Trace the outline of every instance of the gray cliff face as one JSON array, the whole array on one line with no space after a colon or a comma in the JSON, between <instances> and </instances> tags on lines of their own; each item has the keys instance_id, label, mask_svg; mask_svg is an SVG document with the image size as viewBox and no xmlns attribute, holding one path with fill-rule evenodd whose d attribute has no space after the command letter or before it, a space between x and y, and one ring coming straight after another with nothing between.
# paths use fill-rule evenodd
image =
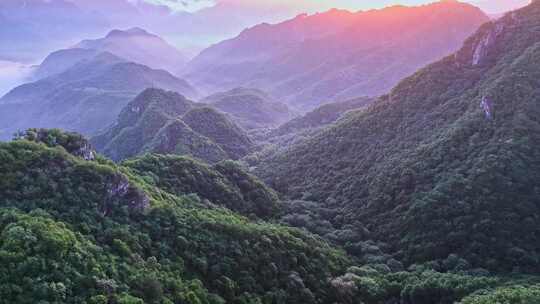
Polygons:
<instances>
[{"instance_id":1,"label":"gray cliff face","mask_svg":"<svg viewBox=\"0 0 540 304\"><path fill-rule=\"evenodd\" d=\"M460 66L464 65L469 66L482 66L489 63L491 57L496 54L496 51L499 46L499 42L507 30L518 25L519 21L518 15L514 12L512 12L497 20L485 24L480 30L480 34L472 37L466 42L469 46L456 54L456 63Z\"/></svg>"},{"instance_id":2,"label":"gray cliff face","mask_svg":"<svg viewBox=\"0 0 540 304\"><path fill-rule=\"evenodd\" d=\"M84 160L91 161L95 160L96 156L96 152L95 151L90 144L86 141L79 149L71 153L77 156L83 158Z\"/></svg>"},{"instance_id":3,"label":"gray cliff face","mask_svg":"<svg viewBox=\"0 0 540 304\"><path fill-rule=\"evenodd\" d=\"M106 216L112 213L115 208L126 206L130 213L141 213L150 207L150 199L146 194L137 188L130 184L129 180L121 174L115 174L112 178L106 185L106 192L103 204L102 205L102 213Z\"/></svg>"}]
</instances>

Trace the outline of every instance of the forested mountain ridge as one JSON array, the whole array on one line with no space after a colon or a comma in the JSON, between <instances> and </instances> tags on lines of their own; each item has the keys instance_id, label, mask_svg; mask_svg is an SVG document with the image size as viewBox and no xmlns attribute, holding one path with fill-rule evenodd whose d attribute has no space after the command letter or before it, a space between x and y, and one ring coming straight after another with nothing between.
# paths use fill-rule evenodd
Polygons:
<instances>
[{"instance_id":1,"label":"forested mountain ridge","mask_svg":"<svg viewBox=\"0 0 540 304\"><path fill-rule=\"evenodd\" d=\"M117 161L145 153L152 152L166 154L189 155L212 163L227 159L237 159L245 155L254 145L244 132L224 115L213 109L208 109L203 105L190 101L178 93L151 88L145 90L124 107L115 123L103 133L92 138L91 141L98 151Z\"/></svg>"},{"instance_id":2,"label":"forested mountain ridge","mask_svg":"<svg viewBox=\"0 0 540 304\"><path fill-rule=\"evenodd\" d=\"M29 304L38 302L111 304L116 303L256 304L260 303L351 304L358 303L453 304L459 301L464 304L490 304L511 298L519 303L536 303L540 298L538 278L517 276L510 278L491 276L484 270L468 269L466 262L456 256L447 257L441 269L444 273L433 270L436 264L418 265L409 271L404 271L401 263L382 253L375 243L363 243L363 265L355 266L355 260L306 232L257 220L256 216L275 217L275 194L254 177L244 172L232 162L224 162L211 167L183 157L156 155L149 155L117 165L99 155L86 158L91 149L80 135L57 130L31 129L9 143L0 143L0 258L4 266L0 271L0 294L7 303ZM254 221L238 215L223 207L254 216Z\"/></svg>"},{"instance_id":3,"label":"forested mountain ridge","mask_svg":"<svg viewBox=\"0 0 540 304\"><path fill-rule=\"evenodd\" d=\"M241 126L247 130L266 128L274 128L288 121L294 117L294 113L284 104L276 101L266 93L256 89L242 88L236 88L231 90L210 95L201 100L201 102L207 103L223 112L229 114Z\"/></svg>"},{"instance_id":4,"label":"forested mountain ridge","mask_svg":"<svg viewBox=\"0 0 540 304\"><path fill-rule=\"evenodd\" d=\"M307 129L315 129L326 126L335 122L347 112L349 111L366 107L372 103L376 98L361 97L341 102L336 102L323 105L307 113L300 117L295 118L287 122L270 132L270 136L280 136L297 132Z\"/></svg>"},{"instance_id":5,"label":"forested mountain ridge","mask_svg":"<svg viewBox=\"0 0 540 304\"><path fill-rule=\"evenodd\" d=\"M206 303L260 303L261 299L300 303L333 302L332 287L327 280L350 263L343 253L332 249L322 241L298 230L262 223L257 224L221 208L205 206L196 195L157 187L146 182L150 175L138 176L131 169L115 165L101 157L88 161L69 155L61 144L73 143L72 136L53 131L38 138L32 130L25 137L10 143L0 143L0 249L0 260L4 266L0 272L1 296L6 303L35 303L41 301L61 303ZM155 166L153 178L160 179L159 169ZM135 169L139 166L134 162L131 167Z\"/></svg>"},{"instance_id":6,"label":"forested mountain ridge","mask_svg":"<svg viewBox=\"0 0 540 304\"><path fill-rule=\"evenodd\" d=\"M276 193L254 177L244 172L238 165L231 161L224 161L210 166L187 157L158 155L154 154L123 162L122 165L131 170L140 176L147 177L147 181L173 194L179 195L195 193L202 199L207 200L211 203L226 207L240 214L257 218L269 219L276 218L280 210L280 203Z\"/></svg>"},{"instance_id":7,"label":"forested mountain ridge","mask_svg":"<svg viewBox=\"0 0 540 304\"><path fill-rule=\"evenodd\" d=\"M394 6L379 10L362 11L353 13L336 10L310 16L302 15L288 21L274 25L262 24L246 30L237 37L217 44L205 50L187 65L185 77L197 87L212 92L243 86L263 89L279 100L302 112L310 111L328 100L342 100L363 96L378 96L389 91L398 81L425 65L457 50L468 36L489 19L481 10L468 4L452 1L442 1L431 4L415 7Z\"/></svg>"},{"instance_id":8,"label":"forested mountain ridge","mask_svg":"<svg viewBox=\"0 0 540 304\"><path fill-rule=\"evenodd\" d=\"M220 92L199 100L191 84L152 64L176 65L177 51L168 47L160 38L138 28L111 32L103 39L85 41L76 48L52 53L38 69L38 81L17 87L0 100L0 304L500 304L540 304L540 20L540 1L487 23L462 44L465 34L485 19L485 14L472 6L453 0L442 0L436 3L412 8L401 6L356 13L336 9L316 15L302 15L277 25L263 24L244 31L240 36L210 48L195 61L205 86L219 86ZM259 14L253 8L295 7L315 1L215 0L215 7L205 8L177 24L184 14L152 2L125 0L0 0L1 38L21 33L20 40L41 33L58 33L53 37L0 46L0 53L13 50L39 50L78 33L80 29L66 28L69 18L82 17L74 22L90 30L104 26L101 14L151 28L161 28L181 40L190 40L211 24L242 24L242 15ZM396 82L427 58L425 54L441 57L390 89L390 82ZM167 1L183 8L209 1ZM146 50L164 56L146 56ZM144 23L150 18L160 24Z\"/></svg>"},{"instance_id":9,"label":"forested mountain ridge","mask_svg":"<svg viewBox=\"0 0 540 304\"><path fill-rule=\"evenodd\" d=\"M278 155L262 161L255 172L276 189L292 197L317 201L321 207L333 210L333 215L325 219L354 233L353 240L373 240L386 243L390 252L407 264L429 261L441 261L453 254L460 256L473 266L499 271L536 272L540 269L539 225L540 213L539 188L535 185L540 175L539 75L540 57L540 2L536 2L481 27L457 53L427 67L401 82L387 95L382 97L366 110L350 116L312 139ZM347 245L349 252L359 252L359 246L352 242Z\"/></svg>"}]
</instances>

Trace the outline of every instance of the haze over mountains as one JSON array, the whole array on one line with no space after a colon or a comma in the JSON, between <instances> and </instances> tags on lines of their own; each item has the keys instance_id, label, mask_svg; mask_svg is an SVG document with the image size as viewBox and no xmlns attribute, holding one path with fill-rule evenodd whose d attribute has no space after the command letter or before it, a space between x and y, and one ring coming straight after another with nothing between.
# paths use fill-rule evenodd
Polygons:
<instances>
[{"instance_id":1,"label":"haze over mountains","mask_svg":"<svg viewBox=\"0 0 540 304\"><path fill-rule=\"evenodd\" d=\"M138 28L131 28L126 30L112 30L105 37L93 40L83 40L70 48L56 51L47 56L41 64L35 74L36 79L42 78L62 72L79 62L85 59L89 59L101 52L108 52L126 60L144 65L151 68L166 70L181 69L188 60L181 52L161 38L142 29Z\"/></svg>"},{"instance_id":2,"label":"haze over mountains","mask_svg":"<svg viewBox=\"0 0 540 304\"><path fill-rule=\"evenodd\" d=\"M300 8L322 8L331 4L317 0L214 0L210 1L126 0L6 0L0 6L14 8L12 18L0 9L0 21L16 25L9 34L42 32L44 45L23 44L2 48L22 57L0 61L0 69L9 71L11 64L36 50L60 44L76 36L76 41L55 48L39 65L29 69L29 78L0 98L0 142L0 169L0 303L146 304L540 304L540 0L495 20L469 4L448 0L415 7L397 6L357 13L336 9L313 15L305 14L278 24L265 23L246 29L237 37L213 45L193 60L158 28L168 25L167 31L191 41L197 29L177 26L181 16L216 16L200 29L246 20L291 13ZM112 20L117 25L95 35L85 35L65 25L66 16L58 17L58 28L48 22L61 12L77 17L90 33ZM331 5L368 5L367 1L334 0ZM495 8L510 3L492 2ZM59 36L45 38L51 30Z\"/></svg>"},{"instance_id":3,"label":"haze over mountains","mask_svg":"<svg viewBox=\"0 0 540 304\"><path fill-rule=\"evenodd\" d=\"M275 128L295 117L294 112L286 105L275 100L265 92L257 89L236 88L229 91L217 93L203 98L201 102L207 103L220 110L231 115L242 127L248 130L266 128Z\"/></svg>"},{"instance_id":4,"label":"haze over mountains","mask_svg":"<svg viewBox=\"0 0 540 304\"><path fill-rule=\"evenodd\" d=\"M121 110L129 101L146 88L157 86L182 93L188 96L196 96L196 91L188 83L163 70L156 70L140 64L127 61L107 52L102 52L89 59L84 59L78 62L63 72L17 87L0 99L0 138L9 139L16 131L25 129L31 126L40 127L57 127L92 135L112 124Z\"/></svg>"},{"instance_id":5,"label":"haze over mountains","mask_svg":"<svg viewBox=\"0 0 540 304\"><path fill-rule=\"evenodd\" d=\"M398 6L385 9L354 13L336 10L310 16L302 15L296 18L276 25L262 24L244 31L236 38L222 42L205 50L188 65L186 77L197 87L212 91L232 88L240 86L261 88L282 101L298 109L308 110L328 101L367 95L376 96L386 92L401 79L429 62L443 57L458 49L466 38L489 18L474 6L452 1L444 1L429 5L411 8Z\"/></svg>"}]
</instances>

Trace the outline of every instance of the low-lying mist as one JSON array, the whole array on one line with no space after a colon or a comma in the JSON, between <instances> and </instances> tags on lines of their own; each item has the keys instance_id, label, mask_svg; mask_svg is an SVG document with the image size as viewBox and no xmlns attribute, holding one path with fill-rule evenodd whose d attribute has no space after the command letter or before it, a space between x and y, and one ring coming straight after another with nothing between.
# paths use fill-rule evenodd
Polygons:
<instances>
[{"instance_id":1,"label":"low-lying mist","mask_svg":"<svg viewBox=\"0 0 540 304\"><path fill-rule=\"evenodd\" d=\"M15 87L29 81L31 74L34 69L34 66L10 61L4 61L0 60L0 96L2 96Z\"/></svg>"}]
</instances>

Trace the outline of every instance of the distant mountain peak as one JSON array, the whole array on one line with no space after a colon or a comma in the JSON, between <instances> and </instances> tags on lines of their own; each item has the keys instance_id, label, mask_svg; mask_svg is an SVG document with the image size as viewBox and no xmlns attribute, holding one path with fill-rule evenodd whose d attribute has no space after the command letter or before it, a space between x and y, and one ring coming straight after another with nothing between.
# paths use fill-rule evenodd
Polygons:
<instances>
[{"instance_id":1,"label":"distant mountain peak","mask_svg":"<svg viewBox=\"0 0 540 304\"><path fill-rule=\"evenodd\" d=\"M110 52L129 61L139 63L157 69L167 70L173 72L186 63L187 59L180 51L159 36L138 27L135 27L124 30L115 29L111 31L104 37L98 39L84 40L77 44L73 48L87 49Z\"/></svg>"},{"instance_id":2,"label":"distant mountain peak","mask_svg":"<svg viewBox=\"0 0 540 304\"><path fill-rule=\"evenodd\" d=\"M141 28L137 27L134 27L126 30L122 30L116 29L112 30L107 34L106 38L110 38L122 36L145 36L158 37Z\"/></svg>"}]
</instances>

